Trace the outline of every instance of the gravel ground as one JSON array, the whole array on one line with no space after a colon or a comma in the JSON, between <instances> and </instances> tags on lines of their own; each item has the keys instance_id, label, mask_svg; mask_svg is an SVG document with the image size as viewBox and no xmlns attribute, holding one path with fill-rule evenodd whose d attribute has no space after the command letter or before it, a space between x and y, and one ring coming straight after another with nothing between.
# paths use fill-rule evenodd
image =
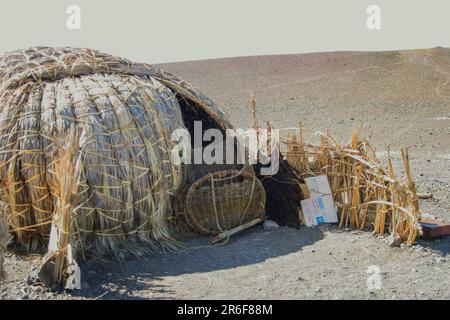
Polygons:
<instances>
[{"instance_id":1,"label":"gravel ground","mask_svg":"<svg viewBox=\"0 0 450 320\"><path fill-rule=\"evenodd\" d=\"M267 299L450 299L450 237L429 241L419 240L416 245L392 248L387 245L387 239L363 232L338 229L332 226L313 228L264 230L259 226L231 239L227 245L208 247L206 238L187 240L187 251L175 253L155 253L141 260L131 260L122 264L97 265L92 263L83 266L83 290L78 292L52 293L41 288L27 285L27 275L39 264L39 257L8 253L6 260L7 279L0 287L0 299L224 299L246 298ZM329 129L339 137L348 139L351 130L363 122L365 135L376 145L380 157L385 157L386 146L391 145L398 170L402 175L399 148L404 145L410 146L411 164L419 191L433 193L433 199L421 202L421 211L450 221L450 50L437 48L430 50L379 53L351 52L237 58L178 63L161 66L166 70L179 75L202 90L226 111L235 126L247 128L252 122L247 100L254 92L258 106L258 117L262 123L269 119L277 128L296 126L301 119L311 129L323 131ZM367 283L371 266L376 266L381 273L381 288L368 290Z\"/></svg>"}]
</instances>

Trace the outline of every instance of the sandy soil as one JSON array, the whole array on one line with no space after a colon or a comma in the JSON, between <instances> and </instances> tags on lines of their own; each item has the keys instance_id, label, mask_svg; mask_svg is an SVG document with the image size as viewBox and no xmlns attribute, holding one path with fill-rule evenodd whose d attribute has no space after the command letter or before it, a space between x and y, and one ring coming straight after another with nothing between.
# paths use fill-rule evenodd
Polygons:
<instances>
[{"instance_id":1,"label":"sandy soil","mask_svg":"<svg viewBox=\"0 0 450 320\"><path fill-rule=\"evenodd\" d=\"M124 264L96 265L90 263L84 267L84 290L73 293L54 294L40 288L26 285L26 278L38 261L37 257L24 257L10 253L6 260L7 281L0 285L0 299L137 299L196 298L319 299L450 299L450 237L428 242L421 240L413 247L389 248L385 239L366 233L325 226L316 228L262 230L260 226L231 239L227 245L208 247L206 238L189 240L186 245L192 249L177 253L155 253L142 260L131 260ZM433 193L435 198L421 202L422 211L450 221L450 50L438 48L429 50L378 53L350 52L251 57L190 62L162 65L163 69L178 75L199 88L224 109L236 127L248 128L252 122L248 104L249 97L254 92L258 106L258 116L261 122L269 120L278 128L296 126L301 119L311 129L323 131L329 129L339 137L347 139L352 129L363 122L365 135L376 145L381 157L385 154L386 146L391 144L397 166L401 159L398 149L405 144L410 147L411 163L419 190ZM368 268L373 265L378 266L381 272L381 289L369 290L367 286Z\"/></svg>"}]
</instances>

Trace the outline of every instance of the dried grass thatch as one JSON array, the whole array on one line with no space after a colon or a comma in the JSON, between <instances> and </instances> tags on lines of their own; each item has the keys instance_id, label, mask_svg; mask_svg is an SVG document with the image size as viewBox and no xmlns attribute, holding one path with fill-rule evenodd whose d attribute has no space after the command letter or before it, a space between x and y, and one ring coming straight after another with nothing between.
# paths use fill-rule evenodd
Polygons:
<instances>
[{"instance_id":1,"label":"dried grass thatch","mask_svg":"<svg viewBox=\"0 0 450 320\"><path fill-rule=\"evenodd\" d=\"M348 144L341 144L330 134L318 133L319 143L315 144L304 141L304 129L301 123L298 131L285 139L287 149L284 155L292 167L303 177L319 175L327 175L338 209L340 221L340 226L350 226L361 229L366 228L382 235L387 231L398 234L406 243L414 243L421 231L419 221L419 205L413 178L410 167L407 148L401 149L406 173L407 182L403 182L396 177L389 152L388 163L388 170L384 169L373 148L368 141L364 141L360 139L361 128L356 128Z\"/></svg>"},{"instance_id":2,"label":"dried grass thatch","mask_svg":"<svg viewBox=\"0 0 450 320\"><path fill-rule=\"evenodd\" d=\"M46 246L53 214L58 204L55 181L62 183L53 169L58 155L55 141L69 134L74 128L85 135L85 141L76 147L82 154L82 162L77 200L74 211L76 218L71 226L71 241L76 248L99 255L116 254L124 250L133 251L135 244L160 244L164 247L174 247L169 231L171 215L171 196L180 184L180 171L170 162L170 133L177 128L185 128L183 113L188 108L204 115L220 129L232 128L223 113L205 96L178 78L146 64L140 64L88 49L55 48L39 47L9 53L0 58L0 198L9 208L8 222L19 243L34 252Z\"/></svg>"}]
</instances>

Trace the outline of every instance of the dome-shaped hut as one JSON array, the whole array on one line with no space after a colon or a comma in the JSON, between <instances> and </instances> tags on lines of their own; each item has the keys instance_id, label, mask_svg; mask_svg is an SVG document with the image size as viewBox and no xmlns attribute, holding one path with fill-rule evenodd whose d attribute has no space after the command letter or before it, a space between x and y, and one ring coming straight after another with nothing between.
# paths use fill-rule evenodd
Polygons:
<instances>
[{"instance_id":1,"label":"dome-shaped hut","mask_svg":"<svg viewBox=\"0 0 450 320\"><path fill-rule=\"evenodd\" d=\"M53 212L58 204L54 184L61 181L64 170L58 172L54 167L58 151L57 139L69 139L74 128L83 132L84 140L76 148L82 150L74 224L74 241L84 250L103 255L132 249L136 243L156 243L170 247L172 240L169 231L169 222L172 217L171 197L181 182L180 169L170 161L170 151L173 143L169 137L173 129L186 128L186 121L200 119L221 130L232 128L222 111L201 93L180 79L146 64L141 64L88 49L35 47L27 50L11 52L0 58L0 200L6 205L8 222L15 234L17 242L34 252L45 246L48 241Z\"/></svg>"}]
</instances>

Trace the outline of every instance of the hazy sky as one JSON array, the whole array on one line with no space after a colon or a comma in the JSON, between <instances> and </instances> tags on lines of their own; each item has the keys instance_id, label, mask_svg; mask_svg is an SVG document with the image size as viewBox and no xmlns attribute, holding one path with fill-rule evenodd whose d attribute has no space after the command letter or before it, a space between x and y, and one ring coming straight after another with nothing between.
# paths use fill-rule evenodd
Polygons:
<instances>
[{"instance_id":1,"label":"hazy sky","mask_svg":"<svg viewBox=\"0 0 450 320\"><path fill-rule=\"evenodd\" d=\"M450 1L445 0L271 0L61 0L1 0L0 5L0 53L36 45L90 47L129 58L136 61L153 63L249 55L258 55L323 51L362 50L383 50L445 46L450 47ZM368 5L379 5L381 12L381 30L369 30L366 25ZM69 30L66 26L68 6L74 4L81 8L81 30Z\"/></svg>"}]
</instances>

